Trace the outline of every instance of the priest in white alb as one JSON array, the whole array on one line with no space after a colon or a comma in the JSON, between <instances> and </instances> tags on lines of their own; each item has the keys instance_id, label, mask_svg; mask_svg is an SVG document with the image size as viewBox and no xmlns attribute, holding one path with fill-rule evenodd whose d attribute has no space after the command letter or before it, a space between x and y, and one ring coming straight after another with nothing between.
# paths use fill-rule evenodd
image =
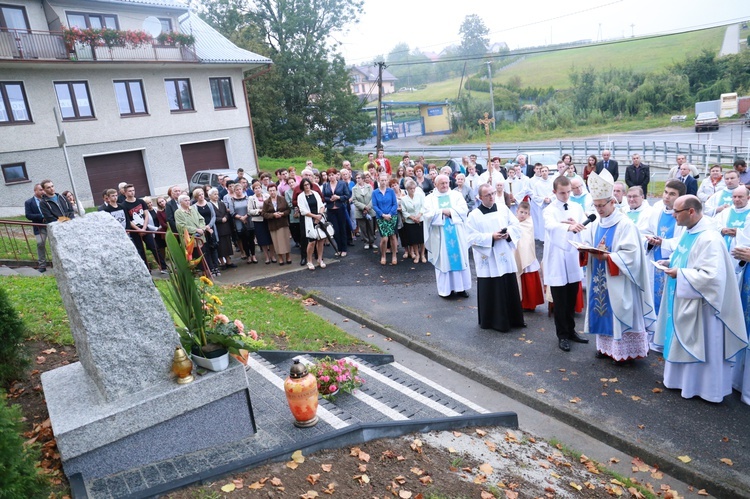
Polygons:
<instances>
[{"instance_id":1,"label":"priest in white alb","mask_svg":"<svg viewBox=\"0 0 750 499\"><path fill-rule=\"evenodd\" d=\"M639 230L631 220L616 208L616 200L613 194L614 180L610 172L602 169L601 174L591 173L588 179L588 184L593 200L593 205L599 217L584 234L584 240L587 245L602 251L584 251L583 263L587 262L588 300L585 318L584 333L596 334L597 358L611 358L617 363L627 363L647 356L649 348L649 331L653 331L653 325L656 321L648 269L648 263Z\"/></svg>"},{"instance_id":2,"label":"priest in white alb","mask_svg":"<svg viewBox=\"0 0 750 499\"><path fill-rule=\"evenodd\" d=\"M744 228L746 224L747 217L750 212L750 205L748 205L748 200L750 193L745 185L740 185L732 191L732 206L728 209L726 209L714 217L718 228L724 238L728 252L734 249L737 232Z\"/></svg>"},{"instance_id":3,"label":"priest in white alb","mask_svg":"<svg viewBox=\"0 0 750 499\"><path fill-rule=\"evenodd\" d=\"M670 259L658 262L665 267L664 272L668 277L653 341L662 346L665 363L664 374L664 386L671 389L680 389L683 398L698 396L707 401L717 403L732 392L732 367L738 356L747 346L747 333L739 291L734 275L734 265L723 240L711 219L703 215L701 202L695 195L685 195L674 202L674 216L678 225L686 228Z\"/></svg>"},{"instance_id":4,"label":"priest in white alb","mask_svg":"<svg viewBox=\"0 0 750 499\"><path fill-rule=\"evenodd\" d=\"M542 166L540 170L540 175L531 185L533 194L531 199L532 217L535 233L535 239L543 241L545 236L543 211L555 198L553 191L553 186L554 178L550 177L548 167Z\"/></svg>"},{"instance_id":5,"label":"priest in white alb","mask_svg":"<svg viewBox=\"0 0 750 499\"><path fill-rule=\"evenodd\" d=\"M479 324L482 329L493 329L505 333L514 327L525 327L519 290L516 278L517 268L514 253L517 241L522 237L518 221L503 202L496 202L496 191L487 184L482 184L479 189L480 205L470 213L466 224L467 238L472 249L477 277L477 295Z\"/></svg>"},{"instance_id":6,"label":"priest in white alb","mask_svg":"<svg viewBox=\"0 0 750 499\"><path fill-rule=\"evenodd\" d=\"M465 223L468 212L468 207L461 193L450 189L449 180L446 175L438 175L434 182L435 188L432 193L425 198L422 210L424 217L424 244L429 253L429 261L434 265L435 269L438 293L442 297L447 297L454 294L468 298L468 292L471 288L471 272L469 267L468 248L465 232Z\"/></svg>"}]
</instances>

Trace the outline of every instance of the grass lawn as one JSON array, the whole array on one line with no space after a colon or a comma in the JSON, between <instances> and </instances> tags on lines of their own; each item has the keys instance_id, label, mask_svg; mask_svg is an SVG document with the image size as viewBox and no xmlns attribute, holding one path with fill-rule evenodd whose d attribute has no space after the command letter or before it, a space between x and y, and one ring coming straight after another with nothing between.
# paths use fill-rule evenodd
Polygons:
<instances>
[{"instance_id":1,"label":"grass lawn","mask_svg":"<svg viewBox=\"0 0 750 499\"><path fill-rule=\"evenodd\" d=\"M539 54L528 55L522 60L493 74L493 82L506 83L513 77L520 77L521 87L536 87L545 88L552 86L556 89L565 89L570 87L569 73L571 68L584 68L591 66L598 69L619 68L624 69L631 68L639 72L648 72L660 70L671 64L682 61L686 56L700 53L704 48L718 52L724 37L725 27L718 27L709 29L651 39L635 40L607 45L583 47ZM443 81L429 84L426 88L415 92L390 94L384 97L384 101L440 101L457 97L462 78L458 77Z\"/></svg>"},{"instance_id":2,"label":"grass lawn","mask_svg":"<svg viewBox=\"0 0 750 499\"><path fill-rule=\"evenodd\" d=\"M295 350L330 351L351 349L365 344L307 310L301 300L270 292L262 288L249 288L242 286L217 286L211 289L223 302L222 311L232 319L238 318L249 328L257 330L261 338L272 344L271 348ZM73 341L67 317L54 277L50 276L33 277L13 276L1 276L0 283L8 292L11 302L21 315L32 334L32 339L64 345L72 345ZM166 282L159 281L158 287L166 286Z\"/></svg>"}]
</instances>

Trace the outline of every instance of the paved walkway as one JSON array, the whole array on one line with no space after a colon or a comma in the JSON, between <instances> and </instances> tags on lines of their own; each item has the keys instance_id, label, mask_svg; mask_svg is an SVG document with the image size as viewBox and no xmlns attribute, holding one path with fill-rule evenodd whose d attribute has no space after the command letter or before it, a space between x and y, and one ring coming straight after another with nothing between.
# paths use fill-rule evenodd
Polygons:
<instances>
[{"instance_id":1,"label":"paved walkway","mask_svg":"<svg viewBox=\"0 0 750 499\"><path fill-rule=\"evenodd\" d=\"M720 57L731 54L738 54L740 46L739 40L740 38L740 24L733 24L726 27L725 35L719 55Z\"/></svg>"},{"instance_id":2,"label":"paved walkway","mask_svg":"<svg viewBox=\"0 0 750 499\"><path fill-rule=\"evenodd\" d=\"M652 355L628 368L614 366L609 361L594 359L595 345L573 345L573 351L566 354L557 348L552 322L543 306L527 316L528 328L505 334L478 329L476 314L476 298L473 290L469 299L444 300L436 295L433 268L428 264L399 263L396 267L380 265L376 253L353 247L347 257L323 270L309 271L298 266L276 268L273 276L260 277L266 273L263 264L226 273L218 280L238 283L250 281L258 285L280 284L312 292L324 303L442 364L619 449L657 465L664 471L718 496L731 497L750 496L750 440L746 430L750 425L750 408L741 403L736 392L721 404L711 404L698 400L683 400L677 391L664 389L661 384L663 367L661 356ZM684 465L677 456L689 456L692 460ZM732 467L721 462L722 457L733 461Z\"/></svg>"}]
</instances>

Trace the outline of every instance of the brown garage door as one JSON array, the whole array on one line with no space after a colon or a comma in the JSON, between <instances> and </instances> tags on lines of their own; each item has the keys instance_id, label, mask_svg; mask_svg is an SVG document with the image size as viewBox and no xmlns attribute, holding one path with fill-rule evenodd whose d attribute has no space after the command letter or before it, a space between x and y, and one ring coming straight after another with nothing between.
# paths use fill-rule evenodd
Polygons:
<instances>
[{"instance_id":1,"label":"brown garage door","mask_svg":"<svg viewBox=\"0 0 750 499\"><path fill-rule=\"evenodd\" d=\"M225 144L224 140L213 141L181 145L182 154L187 178L191 179L194 173L199 170L214 169L224 169L229 168Z\"/></svg>"},{"instance_id":2,"label":"brown garage door","mask_svg":"<svg viewBox=\"0 0 750 499\"><path fill-rule=\"evenodd\" d=\"M112 188L117 189L117 185L121 182L127 182L133 184L136 190L136 196L141 197L151 194L143 159L142 151L133 151L122 153L86 157L84 160L94 201L97 204L101 203L101 193L106 189Z\"/></svg>"}]
</instances>

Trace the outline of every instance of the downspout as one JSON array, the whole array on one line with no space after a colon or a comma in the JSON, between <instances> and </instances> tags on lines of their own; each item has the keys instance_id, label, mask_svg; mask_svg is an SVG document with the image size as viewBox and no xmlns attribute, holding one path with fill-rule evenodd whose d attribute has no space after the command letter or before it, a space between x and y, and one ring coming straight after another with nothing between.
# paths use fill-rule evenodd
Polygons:
<instances>
[{"instance_id":1,"label":"downspout","mask_svg":"<svg viewBox=\"0 0 750 499\"><path fill-rule=\"evenodd\" d=\"M249 122L250 130L256 168L256 176L259 172L259 165L257 149L255 138L251 112L248 95L248 84L251 80L268 73L271 69L272 64L266 64L265 69L258 71L243 79L243 87L244 91L243 93Z\"/></svg>"}]
</instances>

